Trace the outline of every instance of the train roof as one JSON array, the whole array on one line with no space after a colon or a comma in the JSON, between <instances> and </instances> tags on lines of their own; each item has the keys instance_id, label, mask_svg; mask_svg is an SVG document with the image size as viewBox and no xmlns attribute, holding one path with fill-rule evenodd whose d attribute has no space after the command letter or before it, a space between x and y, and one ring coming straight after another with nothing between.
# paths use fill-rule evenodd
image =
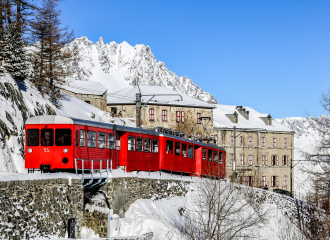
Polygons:
<instances>
[{"instance_id":1,"label":"train roof","mask_svg":"<svg viewBox=\"0 0 330 240\"><path fill-rule=\"evenodd\" d=\"M54 115L41 115L43 116L38 116L27 119L25 123L26 125L33 124L71 124L84 125L94 127L100 127L109 129L113 129L114 124L109 123L105 123L89 120L80 119L76 118L65 117ZM138 133L143 134L147 134L155 136L165 136L165 137L192 143L192 144L196 144L207 147L210 147L225 151L225 149L214 145L208 144L203 143L179 137L173 135L156 132L157 131L143 129L117 125L117 131L122 131Z\"/></svg>"}]
</instances>

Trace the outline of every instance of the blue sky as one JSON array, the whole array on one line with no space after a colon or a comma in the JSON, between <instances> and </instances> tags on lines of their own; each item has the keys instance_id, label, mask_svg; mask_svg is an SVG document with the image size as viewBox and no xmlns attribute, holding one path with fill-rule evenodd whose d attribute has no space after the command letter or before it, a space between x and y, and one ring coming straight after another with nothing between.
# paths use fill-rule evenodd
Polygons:
<instances>
[{"instance_id":1,"label":"blue sky","mask_svg":"<svg viewBox=\"0 0 330 240\"><path fill-rule=\"evenodd\" d=\"M191 79L204 90L210 92L221 104L242 105L251 107L262 113L270 113L274 118L315 116L326 114L320 106L319 100L322 94L327 92L330 86L330 0L315 0L311 1L299 0L270 0L184 1L136 0L132 1L94 0L67 0L60 3L63 23L68 24L75 30L76 37L86 36L95 43L102 36L105 42L115 41L119 43L126 41L131 45L142 44L149 45L157 60L165 63L168 69L180 76L185 75Z\"/></svg>"}]
</instances>

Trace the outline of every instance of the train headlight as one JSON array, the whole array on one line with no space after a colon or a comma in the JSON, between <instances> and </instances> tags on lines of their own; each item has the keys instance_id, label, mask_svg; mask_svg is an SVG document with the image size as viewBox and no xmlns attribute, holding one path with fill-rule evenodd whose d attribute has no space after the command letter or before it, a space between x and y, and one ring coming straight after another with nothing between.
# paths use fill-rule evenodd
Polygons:
<instances>
[{"instance_id":1,"label":"train headlight","mask_svg":"<svg viewBox=\"0 0 330 240\"><path fill-rule=\"evenodd\" d=\"M30 147L28 150L28 153L32 153L32 149Z\"/></svg>"},{"instance_id":2,"label":"train headlight","mask_svg":"<svg viewBox=\"0 0 330 240\"><path fill-rule=\"evenodd\" d=\"M67 153L68 151L67 147L66 149L65 147L63 150L64 153Z\"/></svg>"}]
</instances>

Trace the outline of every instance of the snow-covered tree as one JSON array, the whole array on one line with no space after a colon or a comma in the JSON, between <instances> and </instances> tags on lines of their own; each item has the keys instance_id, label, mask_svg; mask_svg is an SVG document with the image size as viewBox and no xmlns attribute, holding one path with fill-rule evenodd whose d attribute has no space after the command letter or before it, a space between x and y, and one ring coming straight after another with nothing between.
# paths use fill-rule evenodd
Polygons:
<instances>
[{"instance_id":1,"label":"snow-covered tree","mask_svg":"<svg viewBox=\"0 0 330 240\"><path fill-rule=\"evenodd\" d=\"M2 47L0 54L0 56L4 66L7 70L13 77L16 81L20 81L24 80L27 76L27 71L28 67L26 58L26 54L24 50L25 44L22 38L22 33L18 30L16 22L8 26L4 34L3 39L1 43Z\"/></svg>"}]
</instances>

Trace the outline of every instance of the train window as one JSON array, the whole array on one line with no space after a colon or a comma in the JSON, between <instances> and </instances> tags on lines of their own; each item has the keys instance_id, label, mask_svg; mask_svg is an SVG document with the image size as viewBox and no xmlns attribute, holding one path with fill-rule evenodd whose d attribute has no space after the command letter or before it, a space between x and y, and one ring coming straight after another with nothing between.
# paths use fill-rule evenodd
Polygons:
<instances>
[{"instance_id":1,"label":"train window","mask_svg":"<svg viewBox=\"0 0 330 240\"><path fill-rule=\"evenodd\" d=\"M180 156L180 142L175 142L175 155L176 155Z\"/></svg>"},{"instance_id":2,"label":"train window","mask_svg":"<svg viewBox=\"0 0 330 240\"><path fill-rule=\"evenodd\" d=\"M208 161L211 162L212 162L212 150L208 149Z\"/></svg>"},{"instance_id":3,"label":"train window","mask_svg":"<svg viewBox=\"0 0 330 240\"><path fill-rule=\"evenodd\" d=\"M154 139L152 141L152 152L154 153L158 153L159 152L158 149L158 140Z\"/></svg>"},{"instance_id":4,"label":"train window","mask_svg":"<svg viewBox=\"0 0 330 240\"><path fill-rule=\"evenodd\" d=\"M223 164L223 153L221 152L219 152L219 163L222 164Z\"/></svg>"},{"instance_id":5,"label":"train window","mask_svg":"<svg viewBox=\"0 0 330 240\"><path fill-rule=\"evenodd\" d=\"M135 151L135 137L129 136L128 139L128 151Z\"/></svg>"},{"instance_id":6,"label":"train window","mask_svg":"<svg viewBox=\"0 0 330 240\"><path fill-rule=\"evenodd\" d=\"M103 149L107 148L106 147L106 134L103 132L98 132L97 137L97 147Z\"/></svg>"},{"instance_id":7,"label":"train window","mask_svg":"<svg viewBox=\"0 0 330 240\"><path fill-rule=\"evenodd\" d=\"M71 146L71 129L56 129L55 132L55 145L58 146Z\"/></svg>"},{"instance_id":8,"label":"train window","mask_svg":"<svg viewBox=\"0 0 330 240\"><path fill-rule=\"evenodd\" d=\"M75 142L75 146L78 146L78 130L76 130Z\"/></svg>"},{"instance_id":9,"label":"train window","mask_svg":"<svg viewBox=\"0 0 330 240\"><path fill-rule=\"evenodd\" d=\"M107 136L107 148L110 149L115 149L115 138L114 134L110 133L108 133Z\"/></svg>"},{"instance_id":10,"label":"train window","mask_svg":"<svg viewBox=\"0 0 330 240\"><path fill-rule=\"evenodd\" d=\"M216 151L214 151L214 162L217 163L218 163L218 152Z\"/></svg>"},{"instance_id":11,"label":"train window","mask_svg":"<svg viewBox=\"0 0 330 240\"><path fill-rule=\"evenodd\" d=\"M189 158L193 158L193 147L194 146L190 145L188 147L188 156Z\"/></svg>"},{"instance_id":12,"label":"train window","mask_svg":"<svg viewBox=\"0 0 330 240\"><path fill-rule=\"evenodd\" d=\"M166 153L169 154L173 154L173 141L169 140L167 140L167 146Z\"/></svg>"},{"instance_id":13,"label":"train window","mask_svg":"<svg viewBox=\"0 0 330 240\"><path fill-rule=\"evenodd\" d=\"M207 151L204 147L202 150L202 160L206 160L207 158Z\"/></svg>"},{"instance_id":14,"label":"train window","mask_svg":"<svg viewBox=\"0 0 330 240\"><path fill-rule=\"evenodd\" d=\"M85 147L85 131L84 130L80 130L80 147Z\"/></svg>"},{"instance_id":15,"label":"train window","mask_svg":"<svg viewBox=\"0 0 330 240\"><path fill-rule=\"evenodd\" d=\"M182 157L187 157L187 144L184 144L183 142L182 147Z\"/></svg>"},{"instance_id":16,"label":"train window","mask_svg":"<svg viewBox=\"0 0 330 240\"><path fill-rule=\"evenodd\" d=\"M143 152L143 138L141 137L137 137L137 142L136 151L141 152Z\"/></svg>"},{"instance_id":17,"label":"train window","mask_svg":"<svg viewBox=\"0 0 330 240\"><path fill-rule=\"evenodd\" d=\"M147 138L145 138L145 152L146 152L150 153L151 151L151 139Z\"/></svg>"},{"instance_id":18,"label":"train window","mask_svg":"<svg viewBox=\"0 0 330 240\"><path fill-rule=\"evenodd\" d=\"M96 146L96 132L94 131L87 131L87 147L95 148Z\"/></svg>"},{"instance_id":19,"label":"train window","mask_svg":"<svg viewBox=\"0 0 330 240\"><path fill-rule=\"evenodd\" d=\"M28 129L27 132L27 146L39 146L39 129Z\"/></svg>"},{"instance_id":20,"label":"train window","mask_svg":"<svg viewBox=\"0 0 330 240\"><path fill-rule=\"evenodd\" d=\"M41 129L41 146L53 146L54 142L53 143L54 135L54 130L52 129Z\"/></svg>"}]
</instances>

